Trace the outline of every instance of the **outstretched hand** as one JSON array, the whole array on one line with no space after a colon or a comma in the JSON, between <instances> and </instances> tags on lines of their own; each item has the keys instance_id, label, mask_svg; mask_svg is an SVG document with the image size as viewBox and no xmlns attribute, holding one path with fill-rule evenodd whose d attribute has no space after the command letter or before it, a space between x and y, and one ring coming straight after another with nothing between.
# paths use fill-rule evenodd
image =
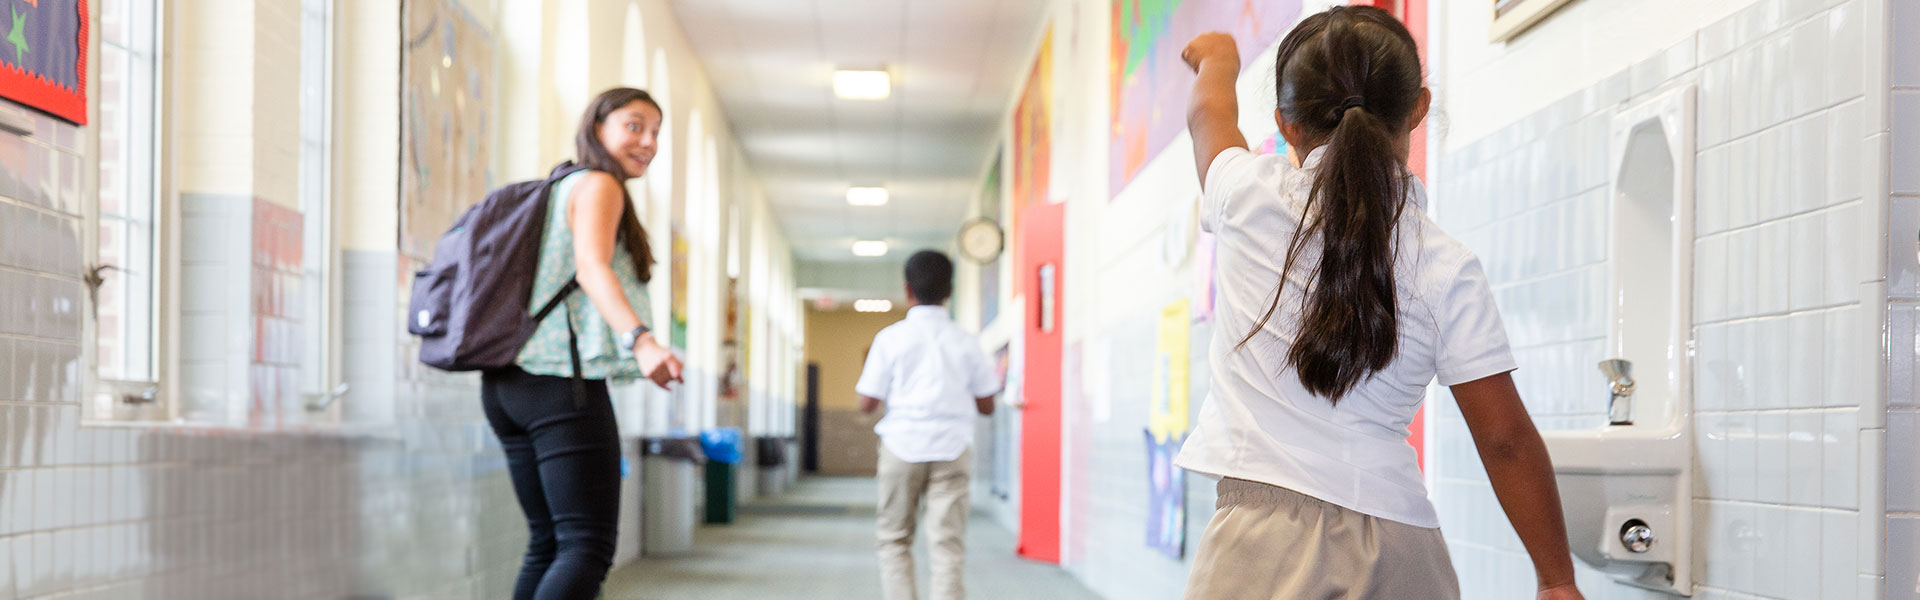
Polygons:
<instances>
[{"instance_id":1,"label":"outstretched hand","mask_svg":"<svg viewBox=\"0 0 1920 600\"><path fill-rule=\"evenodd\" d=\"M679 359L669 350L660 345L652 335L648 334L637 340L633 352L636 361L647 378L663 389L668 389L669 383L682 381L681 373L682 365Z\"/></svg>"},{"instance_id":2,"label":"outstretched hand","mask_svg":"<svg viewBox=\"0 0 1920 600\"><path fill-rule=\"evenodd\" d=\"M1195 73L1199 71L1203 63L1210 61L1228 61L1232 72L1239 72L1239 54L1235 40L1229 34L1218 32L1204 33L1191 40L1181 54L1182 59Z\"/></svg>"}]
</instances>

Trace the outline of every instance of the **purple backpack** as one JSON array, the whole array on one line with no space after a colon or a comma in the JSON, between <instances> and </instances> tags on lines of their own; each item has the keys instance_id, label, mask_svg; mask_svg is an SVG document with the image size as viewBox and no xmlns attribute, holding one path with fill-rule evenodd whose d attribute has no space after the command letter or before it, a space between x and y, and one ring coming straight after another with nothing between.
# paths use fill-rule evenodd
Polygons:
<instances>
[{"instance_id":1,"label":"purple backpack","mask_svg":"<svg viewBox=\"0 0 1920 600\"><path fill-rule=\"evenodd\" d=\"M479 204L467 210L437 242L430 265L415 273L407 316L409 333L421 337L420 360L428 366L447 371L483 370L513 365L521 348L533 334L539 322L579 286L571 280L535 313L528 311L549 209L549 189L562 178L586 168L568 161L557 166L545 180L515 182L494 190Z\"/></svg>"}]
</instances>

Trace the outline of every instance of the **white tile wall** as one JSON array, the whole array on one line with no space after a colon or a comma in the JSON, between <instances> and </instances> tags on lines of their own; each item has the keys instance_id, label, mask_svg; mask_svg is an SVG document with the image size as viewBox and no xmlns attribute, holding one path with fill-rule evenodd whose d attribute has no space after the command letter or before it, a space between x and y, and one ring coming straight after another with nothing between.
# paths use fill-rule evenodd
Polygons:
<instances>
[{"instance_id":1,"label":"white tile wall","mask_svg":"<svg viewBox=\"0 0 1920 600\"><path fill-rule=\"evenodd\" d=\"M82 286L75 276L80 263L79 130L36 115L35 135L0 134L0 600L54 596L77 598L455 597L496 598L508 596L526 536L498 449L485 427L472 377L429 376L407 367L412 355L387 346L385 396L364 398L406 416L407 424L380 436L114 427L80 423ZM188 344L184 351L224 349L231 337L215 329L209 347ZM182 301L201 309L212 298L188 293ZM390 283L386 315L395 314L398 297ZM244 287L234 307L247 307ZM0 110L19 110L2 101Z\"/></svg>"},{"instance_id":2,"label":"white tile wall","mask_svg":"<svg viewBox=\"0 0 1920 600\"><path fill-rule=\"evenodd\" d=\"M1112 352L1107 389L1112 393L1109 421L1097 423L1084 412L1063 415L1071 424L1062 454L1070 462L1063 468L1073 488L1063 494L1070 507L1065 514L1063 547L1070 553L1066 568L1093 591L1109 598L1179 598L1204 528L1214 512L1214 482L1189 473L1186 483L1186 557L1174 560L1146 547L1147 455L1141 440L1149 410L1146 390L1151 387L1151 352ZM1160 307L1187 293L1180 286L1168 286L1153 294L1128 295L1125 315L1103 331L1114 348L1153 348ZM1208 373L1207 349L1214 333L1211 324L1196 324L1190 333L1190 373ZM1199 412L1210 383L1206 377L1191 377L1190 414ZM985 468L975 470L976 482L989 472ZM975 444L985 444L992 436L978 435ZM1152 245L1143 245L1137 252L1153 252ZM976 494L976 504L983 504L984 494ZM1183 276L1160 280L1187 281ZM990 451L977 447L976 452L984 454Z\"/></svg>"},{"instance_id":3,"label":"white tile wall","mask_svg":"<svg viewBox=\"0 0 1920 600\"><path fill-rule=\"evenodd\" d=\"M1875 279L1861 179L1875 163L1861 64L1868 1L1762 1L1704 30L1693 41L1693 50L1667 49L1625 71L1637 96L1677 77L1699 82L1700 145L1696 159L1695 345L1697 576L1700 597L1833 598L1878 592L1860 588L1861 575L1877 577L1878 555L1861 534L1878 526L1858 513L1878 506L1862 500L1880 437L1859 407L1872 406L1871 309L1860 305L1859 284ZM1593 104L1591 90L1516 122L1509 129L1439 157L1438 217L1486 260L1522 369L1514 375L1540 428L1594 427L1601 407L1589 385L1600 348L1582 345L1605 337L1602 306L1581 299L1599 297L1605 271L1604 238L1586 240L1581 229L1533 214L1592 187L1596 214L1605 212L1604 180L1579 178L1574 190L1559 188L1539 166L1582 163L1605 151L1601 136L1584 145L1536 144L1588 121L1604 123L1614 103ZM1466 597L1492 597L1532 575L1528 569L1474 568L1468 564L1527 565L1519 548L1485 539L1511 530L1498 512L1456 410L1436 410L1436 493ZM1590 597L1609 598L1637 593L1582 568L1581 582ZM1897 202L1891 221L1920 220L1920 210ZM1917 289L1920 267L1910 267L1895 289ZM1592 279L1550 269L1592 270ZM1889 427L1915 427L1909 418Z\"/></svg>"}]
</instances>

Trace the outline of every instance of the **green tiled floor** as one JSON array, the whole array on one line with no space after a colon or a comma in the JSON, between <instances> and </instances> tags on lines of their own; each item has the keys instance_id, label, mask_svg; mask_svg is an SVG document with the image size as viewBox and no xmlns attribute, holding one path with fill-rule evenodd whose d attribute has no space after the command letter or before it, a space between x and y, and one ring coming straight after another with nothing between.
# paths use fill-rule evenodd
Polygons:
<instances>
[{"instance_id":1,"label":"green tiled floor","mask_svg":"<svg viewBox=\"0 0 1920 600\"><path fill-rule=\"evenodd\" d=\"M874 550L874 482L867 478L808 478L780 498L743 506L735 524L702 528L696 535L696 551L688 557L644 558L610 575L605 595L607 599L657 600L758 600L772 598L813 598L843 600L879 600L878 570ZM1026 561L1013 555L1014 534L978 513L969 523L967 579L969 598L1073 600L1098 598L1058 567ZM928 585L926 550L922 541L916 549L922 590Z\"/></svg>"}]
</instances>

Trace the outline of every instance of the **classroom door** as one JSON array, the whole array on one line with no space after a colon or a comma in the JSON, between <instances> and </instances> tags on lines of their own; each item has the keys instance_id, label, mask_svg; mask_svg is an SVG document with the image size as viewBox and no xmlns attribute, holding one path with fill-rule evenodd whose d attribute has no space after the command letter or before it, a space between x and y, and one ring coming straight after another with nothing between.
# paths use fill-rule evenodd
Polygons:
<instances>
[{"instance_id":1,"label":"classroom door","mask_svg":"<svg viewBox=\"0 0 1920 600\"><path fill-rule=\"evenodd\" d=\"M1041 203L1028 207L1017 217L1016 276L1023 278L1026 315L1024 333L1024 377L1021 438L1021 489L1018 555L1034 560L1055 563L1060 561L1061 463L1062 410L1061 395L1062 348L1065 337L1062 314L1064 283L1064 204Z\"/></svg>"}]
</instances>

